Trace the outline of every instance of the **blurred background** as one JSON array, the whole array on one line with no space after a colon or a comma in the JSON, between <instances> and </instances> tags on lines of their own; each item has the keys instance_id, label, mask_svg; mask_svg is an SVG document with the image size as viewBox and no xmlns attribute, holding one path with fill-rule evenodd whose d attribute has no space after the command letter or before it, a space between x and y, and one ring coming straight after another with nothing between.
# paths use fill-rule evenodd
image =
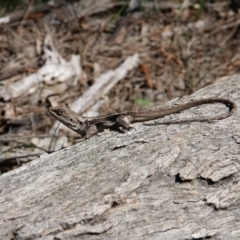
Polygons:
<instances>
[{"instance_id":1,"label":"blurred background","mask_svg":"<svg viewBox=\"0 0 240 240\"><path fill-rule=\"evenodd\" d=\"M206 86L219 81L226 81L230 76L239 73L240 65L240 0L211 1L205 0L166 1L162 0L106 0L48 1L38 0L6 1L0 0L0 174L4 173L32 160L43 153L53 151L74 144L77 137L73 132L61 127L56 130L59 124L48 114L47 107L64 104L84 115L94 115L111 113L115 111L146 108L163 104L171 99L178 98L188 95Z\"/></svg>"}]
</instances>

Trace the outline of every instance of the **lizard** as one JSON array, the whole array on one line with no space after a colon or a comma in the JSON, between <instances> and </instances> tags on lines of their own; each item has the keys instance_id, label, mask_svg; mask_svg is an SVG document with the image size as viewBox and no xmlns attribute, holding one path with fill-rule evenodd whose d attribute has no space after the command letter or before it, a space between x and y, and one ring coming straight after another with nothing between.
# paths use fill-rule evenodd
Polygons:
<instances>
[{"instance_id":1,"label":"lizard","mask_svg":"<svg viewBox=\"0 0 240 240\"><path fill-rule=\"evenodd\" d=\"M72 130L79 134L82 138L82 140L87 139L99 132L101 132L107 129L117 129L124 132L133 128L130 125L131 123L148 121L156 119L176 113L177 113L190 108L206 104L215 103L221 103L226 105L230 110L226 113L212 117L199 119L193 118L185 120L156 123L145 124L143 125L151 126L161 124L174 124L196 122L210 122L230 117L236 110L236 104L228 99L220 98L209 98L207 99L202 99L186 103L168 108L158 108L142 110L134 111L126 111L111 113L111 114L94 117L85 117L78 114L64 105L60 105L55 107L51 107L48 109L50 114L56 119Z\"/></svg>"}]
</instances>

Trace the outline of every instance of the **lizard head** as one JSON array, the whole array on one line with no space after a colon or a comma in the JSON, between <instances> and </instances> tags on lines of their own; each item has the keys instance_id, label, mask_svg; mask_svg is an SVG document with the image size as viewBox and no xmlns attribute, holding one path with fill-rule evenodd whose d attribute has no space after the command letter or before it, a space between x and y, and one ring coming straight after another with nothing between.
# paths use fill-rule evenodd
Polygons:
<instances>
[{"instance_id":1,"label":"lizard head","mask_svg":"<svg viewBox=\"0 0 240 240\"><path fill-rule=\"evenodd\" d=\"M55 107L50 107L48 110L51 115L56 119L62 123L66 126L74 131L77 131L79 128L81 123L79 121L79 116L77 116L77 113L71 110L65 106L64 105L60 105Z\"/></svg>"}]
</instances>

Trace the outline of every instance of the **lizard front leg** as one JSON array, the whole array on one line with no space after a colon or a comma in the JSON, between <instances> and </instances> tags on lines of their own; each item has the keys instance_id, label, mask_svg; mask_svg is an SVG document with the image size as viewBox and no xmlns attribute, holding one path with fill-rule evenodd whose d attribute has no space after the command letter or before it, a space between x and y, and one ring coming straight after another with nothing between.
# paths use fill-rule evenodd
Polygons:
<instances>
[{"instance_id":1,"label":"lizard front leg","mask_svg":"<svg viewBox=\"0 0 240 240\"><path fill-rule=\"evenodd\" d=\"M91 125L89 129L88 129L83 137L79 139L76 139L76 142L81 142L91 137L97 133L98 132L96 128L95 129L96 126L95 125Z\"/></svg>"},{"instance_id":2,"label":"lizard front leg","mask_svg":"<svg viewBox=\"0 0 240 240\"><path fill-rule=\"evenodd\" d=\"M85 139L87 139L94 135L98 132L98 129L96 125L95 124L91 124L91 126L90 124L87 130L85 135Z\"/></svg>"}]
</instances>

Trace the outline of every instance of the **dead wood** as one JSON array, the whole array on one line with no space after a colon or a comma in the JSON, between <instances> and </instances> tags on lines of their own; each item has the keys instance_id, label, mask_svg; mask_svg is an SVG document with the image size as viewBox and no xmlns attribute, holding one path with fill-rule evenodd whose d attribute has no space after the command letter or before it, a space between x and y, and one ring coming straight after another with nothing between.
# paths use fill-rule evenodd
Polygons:
<instances>
[{"instance_id":1,"label":"dead wood","mask_svg":"<svg viewBox=\"0 0 240 240\"><path fill-rule=\"evenodd\" d=\"M239 205L240 193L240 174L238 170L240 166L239 145L240 140L239 117L240 113L238 109L232 117L211 123L194 123L188 124L148 127L144 126L140 123L132 125L136 128L124 134L112 132L105 132L100 136L96 136L73 146L51 154L44 154L39 158L17 169L2 175L0 183L1 194L0 199L0 225L1 239L138 239L240 239L239 223L240 211ZM226 81L211 85L189 96L177 101L178 104L192 100L211 97L222 97L230 99L240 105L240 75ZM219 104L210 104L169 117L175 120L199 115L210 116L227 111L226 107Z\"/></svg>"}]
</instances>

